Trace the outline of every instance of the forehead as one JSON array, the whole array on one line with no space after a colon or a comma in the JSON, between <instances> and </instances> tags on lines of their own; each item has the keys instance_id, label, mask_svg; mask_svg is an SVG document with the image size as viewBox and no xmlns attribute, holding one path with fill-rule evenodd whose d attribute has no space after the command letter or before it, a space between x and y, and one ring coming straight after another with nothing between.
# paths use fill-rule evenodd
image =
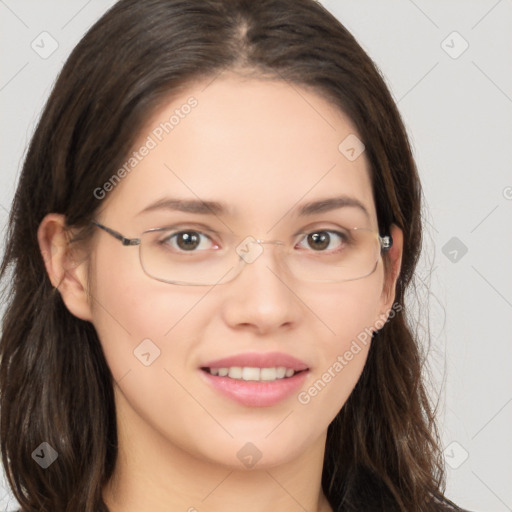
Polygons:
<instances>
[{"instance_id":1,"label":"forehead","mask_svg":"<svg viewBox=\"0 0 512 512\"><path fill-rule=\"evenodd\" d=\"M275 219L303 203L340 195L354 197L364 204L373 219L375 215L368 164L364 152L357 159L349 159L342 150L348 137L358 136L353 124L343 112L316 93L286 82L244 78L233 74L193 85L157 110L141 131L133 148L136 153L128 163L129 171L109 199L113 212L133 218L150 204L166 197L222 202L227 208L226 215Z\"/></svg>"}]
</instances>

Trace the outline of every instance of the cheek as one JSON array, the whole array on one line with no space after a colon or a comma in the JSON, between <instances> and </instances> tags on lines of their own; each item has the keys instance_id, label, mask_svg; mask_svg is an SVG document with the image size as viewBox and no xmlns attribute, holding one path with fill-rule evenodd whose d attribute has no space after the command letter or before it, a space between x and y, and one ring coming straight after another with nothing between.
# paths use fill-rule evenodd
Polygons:
<instances>
[{"instance_id":1,"label":"cheek","mask_svg":"<svg viewBox=\"0 0 512 512\"><path fill-rule=\"evenodd\" d=\"M206 422L211 429L215 427L190 395L190 355L205 329L205 324L211 315L205 313L205 301L200 300L202 296L197 290L170 286L148 278L145 274L139 275L128 268L117 268L109 274L98 275L95 291L93 322L99 337L107 363L116 382L116 409L130 429L155 429L174 442L192 452L196 451L194 440L203 435L201 430ZM176 423L176 414L187 419Z\"/></svg>"},{"instance_id":2,"label":"cheek","mask_svg":"<svg viewBox=\"0 0 512 512\"><path fill-rule=\"evenodd\" d=\"M330 422L343 406L358 381L366 361L371 342L371 331L379 317L379 312L383 275L382 271L361 280L344 283L323 290L321 294L311 294L311 306L324 325L323 333L315 339L318 357L318 363L298 398L298 402L309 411L310 417L323 418L326 423Z\"/></svg>"},{"instance_id":3,"label":"cheek","mask_svg":"<svg viewBox=\"0 0 512 512\"><path fill-rule=\"evenodd\" d=\"M122 260L110 258L108 254L98 256L90 291L92 299L93 322L113 376L117 380L129 372L143 372L140 378L152 380L146 369L150 366L163 368L172 366L171 361L176 360L185 348L190 349L189 339L198 338L197 333L205 327L200 324L207 317L193 314L200 309L198 302L199 296L197 291L186 287L173 286L150 279L142 272L136 254Z\"/></svg>"},{"instance_id":4,"label":"cheek","mask_svg":"<svg viewBox=\"0 0 512 512\"><path fill-rule=\"evenodd\" d=\"M373 326L379 317L382 299L382 292L384 279L382 265L379 265L376 272L363 279L330 285L320 290L311 289L308 293L308 305L317 317L321 320L325 327L321 337L322 348L325 353L332 353L332 351L343 349L353 339L360 333Z\"/></svg>"}]
</instances>

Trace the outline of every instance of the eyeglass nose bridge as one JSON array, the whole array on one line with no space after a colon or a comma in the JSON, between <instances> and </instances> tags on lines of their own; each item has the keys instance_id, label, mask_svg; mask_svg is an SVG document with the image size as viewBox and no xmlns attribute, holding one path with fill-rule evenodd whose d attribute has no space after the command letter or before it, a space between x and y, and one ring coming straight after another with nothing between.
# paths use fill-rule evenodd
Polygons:
<instances>
[{"instance_id":1,"label":"eyeglass nose bridge","mask_svg":"<svg viewBox=\"0 0 512 512\"><path fill-rule=\"evenodd\" d=\"M244 263L252 263L263 253L263 249L262 245L267 244L279 245L283 246L287 244L280 240L265 240L257 239L251 236L247 236L242 242L240 242L236 248L236 252Z\"/></svg>"},{"instance_id":2,"label":"eyeglass nose bridge","mask_svg":"<svg viewBox=\"0 0 512 512\"><path fill-rule=\"evenodd\" d=\"M255 243L262 244L272 244L281 245L285 245L285 242L278 240L258 240L260 239L256 240L255 239Z\"/></svg>"}]
</instances>

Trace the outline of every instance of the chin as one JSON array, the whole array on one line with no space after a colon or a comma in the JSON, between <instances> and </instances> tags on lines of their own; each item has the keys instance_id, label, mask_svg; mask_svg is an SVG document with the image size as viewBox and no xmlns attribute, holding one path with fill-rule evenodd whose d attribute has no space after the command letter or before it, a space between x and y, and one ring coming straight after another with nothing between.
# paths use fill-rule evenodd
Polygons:
<instances>
[{"instance_id":1,"label":"chin","mask_svg":"<svg viewBox=\"0 0 512 512\"><path fill-rule=\"evenodd\" d=\"M243 438L237 437L226 442L211 442L215 445L214 452L211 445L207 447L200 457L208 462L234 470L243 470L268 469L292 462L308 450L309 445L305 439L301 441L289 435L279 435L275 432L275 439L270 439L274 434L270 435L267 439L261 435Z\"/></svg>"}]
</instances>

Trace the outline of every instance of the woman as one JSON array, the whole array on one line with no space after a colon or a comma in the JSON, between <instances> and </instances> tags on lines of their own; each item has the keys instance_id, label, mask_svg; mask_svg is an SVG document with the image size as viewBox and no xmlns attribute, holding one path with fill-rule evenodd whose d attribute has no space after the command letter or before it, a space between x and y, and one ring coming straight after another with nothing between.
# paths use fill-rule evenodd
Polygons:
<instances>
[{"instance_id":1,"label":"woman","mask_svg":"<svg viewBox=\"0 0 512 512\"><path fill-rule=\"evenodd\" d=\"M421 244L420 185L403 123L378 70L347 30L321 6L312 0L121 0L91 28L69 57L50 97L30 145L14 201L2 276L8 278L9 302L3 323L0 376L1 448L8 479L22 511L244 510L391 511L457 510L443 494L444 474L434 414L422 382L420 354L406 317L404 295L413 275Z\"/></svg>"}]
</instances>

